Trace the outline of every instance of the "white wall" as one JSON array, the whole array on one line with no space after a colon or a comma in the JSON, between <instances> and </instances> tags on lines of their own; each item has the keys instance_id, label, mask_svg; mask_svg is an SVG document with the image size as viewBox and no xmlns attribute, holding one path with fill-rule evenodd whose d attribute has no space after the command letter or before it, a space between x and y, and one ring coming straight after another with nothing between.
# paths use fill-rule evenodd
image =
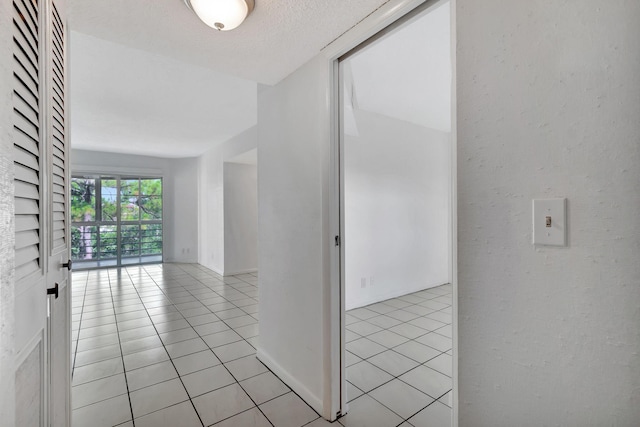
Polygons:
<instances>
[{"instance_id":1,"label":"white wall","mask_svg":"<svg viewBox=\"0 0 640 427\"><path fill-rule=\"evenodd\" d=\"M331 358L325 334L329 318L325 315L328 305L328 252L329 245L327 188L329 164L329 115L326 107L329 71L323 58L317 57L274 87L260 87L258 94L258 231L258 250L260 262L260 336L258 357L268 366L308 403L325 416L327 383L328 374L323 363Z\"/></svg>"},{"instance_id":2,"label":"white wall","mask_svg":"<svg viewBox=\"0 0 640 427\"><path fill-rule=\"evenodd\" d=\"M386 116L357 109L354 114L359 136L346 136L344 145L345 199L345 229L344 233L346 286L345 303L347 310L450 282L449 244L451 175L450 168L450 134Z\"/></svg>"},{"instance_id":3,"label":"white wall","mask_svg":"<svg viewBox=\"0 0 640 427\"><path fill-rule=\"evenodd\" d=\"M561 2L546 0L529 2L457 0L458 181L459 367L460 426L531 425L594 426L606 425L635 426L640 424L640 162L640 2ZM545 197L568 197L568 248L531 246L531 199Z\"/></svg>"},{"instance_id":4,"label":"white wall","mask_svg":"<svg viewBox=\"0 0 640 427\"><path fill-rule=\"evenodd\" d=\"M72 166L72 174L81 173L100 173L129 174L145 176L161 176L163 180L163 257L165 262L196 262L198 258L198 199L197 158L170 159L154 157L80 150L72 150L71 156Z\"/></svg>"},{"instance_id":5,"label":"white wall","mask_svg":"<svg viewBox=\"0 0 640 427\"><path fill-rule=\"evenodd\" d=\"M15 423L15 343L14 334L15 328L14 257L15 230L14 223L14 194L13 141L12 136L13 128L12 103L13 63L9 60L1 60L0 65L0 237L0 385L0 417L6 425L11 426ZM10 0L0 0L0 57L7 59L11 57L13 42L12 36L13 26L12 18L14 11Z\"/></svg>"},{"instance_id":6,"label":"white wall","mask_svg":"<svg viewBox=\"0 0 640 427\"><path fill-rule=\"evenodd\" d=\"M225 229L224 206L224 162L239 154L257 148L257 127L255 126L227 141L213 145L211 149L200 156L197 161L198 165L199 235L199 255L198 262L204 266L213 270L220 274L225 274Z\"/></svg>"},{"instance_id":7,"label":"white wall","mask_svg":"<svg viewBox=\"0 0 640 427\"><path fill-rule=\"evenodd\" d=\"M224 167L224 244L225 248L224 259L224 273L228 275L256 271L258 266L257 243L257 166L253 165L225 162Z\"/></svg>"}]
</instances>

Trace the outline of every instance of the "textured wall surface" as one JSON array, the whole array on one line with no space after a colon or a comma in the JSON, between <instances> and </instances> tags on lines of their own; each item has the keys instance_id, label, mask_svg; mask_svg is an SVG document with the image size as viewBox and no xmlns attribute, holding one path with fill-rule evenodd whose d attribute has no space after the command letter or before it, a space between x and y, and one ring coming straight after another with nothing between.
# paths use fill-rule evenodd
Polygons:
<instances>
[{"instance_id":1,"label":"textured wall surface","mask_svg":"<svg viewBox=\"0 0 640 427\"><path fill-rule=\"evenodd\" d=\"M450 134L379 114L356 110L354 115L359 136L346 135L344 141L344 195L345 307L348 310L450 282L450 248L451 139Z\"/></svg>"},{"instance_id":2,"label":"textured wall surface","mask_svg":"<svg viewBox=\"0 0 640 427\"><path fill-rule=\"evenodd\" d=\"M255 126L223 143L214 144L212 148L198 157L198 209L199 213L198 224L199 263L219 273L224 275L225 263L225 231L224 208L224 161L257 147L257 127Z\"/></svg>"},{"instance_id":3,"label":"textured wall surface","mask_svg":"<svg viewBox=\"0 0 640 427\"><path fill-rule=\"evenodd\" d=\"M12 73L11 49L12 45L12 4L10 0L0 0L0 59L0 117L0 385L0 417L3 425L13 426L15 419L14 335L14 238L15 234L14 225L13 171L12 106L11 95L13 78Z\"/></svg>"},{"instance_id":4,"label":"textured wall surface","mask_svg":"<svg viewBox=\"0 0 640 427\"><path fill-rule=\"evenodd\" d=\"M326 106L328 75L324 60L318 56L274 87L258 89L258 249L260 277L260 344L258 354L289 386L318 411L322 413L325 375L323 358L327 349L324 340L324 315L325 261L323 248L328 246L328 232L324 231L327 205L323 205L323 173L329 169L327 164L329 118Z\"/></svg>"},{"instance_id":5,"label":"textured wall surface","mask_svg":"<svg viewBox=\"0 0 640 427\"><path fill-rule=\"evenodd\" d=\"M224 232L226 237L224 241L225 249L225 260L224 271L228 275L257 270L258 264L257 243L257 166L253 165L224 162Z\"/></svg>"},{"instance_id":6,"label":"textured wall surface","mask_svg":"<svg viewBox=\"0 0 640 427\"><path fill-rule=\"evenodd\" d=\"M460 426L562 425L567 426L610 425L640 426L640 57L640 3L636 1L598 2L553 1L457 0L457 18L459 318L459 414ZM546 197L568 197L568 248L531 246L531 199Z\"/></svg>"}]
</instances>

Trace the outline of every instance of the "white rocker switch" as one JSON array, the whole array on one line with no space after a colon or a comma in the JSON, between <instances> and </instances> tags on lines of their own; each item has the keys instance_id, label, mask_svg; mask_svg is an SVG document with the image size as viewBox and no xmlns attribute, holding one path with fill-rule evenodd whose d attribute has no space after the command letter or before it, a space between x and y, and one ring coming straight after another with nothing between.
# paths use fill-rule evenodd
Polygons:
<instances>
[{"instance_id":1,"label":"white rocker switch","mask_svg":"<svg viewBox=\"0 0 640 427\"><path fill-rule=\"evenodd\" d=\"M555 198L551 199L533 199L533 245L566 246L566 198Z\"/></svg>"}]
</instances>

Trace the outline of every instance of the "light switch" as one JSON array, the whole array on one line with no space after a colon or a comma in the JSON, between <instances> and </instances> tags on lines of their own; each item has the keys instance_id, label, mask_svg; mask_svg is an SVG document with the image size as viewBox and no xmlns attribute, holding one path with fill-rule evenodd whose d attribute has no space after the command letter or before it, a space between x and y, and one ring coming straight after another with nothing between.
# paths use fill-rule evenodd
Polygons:
<instances>
[{"instance_id":1,"label":"light switch","mask_svg":"<svg viewBox=\"0 0 640 427\"><path fill-rule=\"evenodd\" d=\"M551 199L533 199L533 245L540 245L566 246L566 198L555 198Z\"/></svg>"}]
</instances>

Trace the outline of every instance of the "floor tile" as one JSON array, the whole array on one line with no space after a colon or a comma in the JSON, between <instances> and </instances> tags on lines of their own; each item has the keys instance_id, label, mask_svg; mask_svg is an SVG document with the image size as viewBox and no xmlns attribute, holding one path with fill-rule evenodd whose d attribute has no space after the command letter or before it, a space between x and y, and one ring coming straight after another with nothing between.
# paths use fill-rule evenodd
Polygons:
<instances>
[{"instance_id":1,"label":"floor tile","mask_svg":"<svg viewBox=\"0 0 640 427\"><path fill-rule=\"evenodd\" d=\"M412 425L417 426L450 427L452 424L452 416L451 409L437 401L436 401L408 420Z\"/></svg>"},{"instance_id":2,"label":"floor tile","mask_svg":"<svg viewBox=\"0 0 640 427\"><path fill-rule=\"evenodd\" d=\"M421 317L412 320L408 323L426 330L430 332L440 328L447 325L445 323L432 319L425 317Z\"/></svg>"},{"instance_id":3,"label":"floor tile","mask_svg":"<svg viewBox=\"0 0 640 427\"><path fill-rule=\"evenodd\" d=\"M409 384L436 399L448 392L452 387L452 383L451 378L426 366L420 366L403 375L399 376L399 379Z\"/></svg>"},{"instance_id":4,"label":"floor tile","mask_svg":"<svg viewBox=\"0 0 640 427\"><path fill-rule=\"evenodd\" d=\"M82 351L83 352L77 351L75 358L75 367L91 364L120 356L121 354L120 346L116 344L115 345L111 345L92 350Z\"/></svg>"},{"instance_id":5,"label":"floor tile","mask_svg":"<svg viewBox=\"0 0 640 427\"><path fill-rule=\"evenodd\" d=\"M219 318L212 313L206 313L208 314L204 314L188 318L187 321L193 326L197 326L219 321Z\"/></svg>"},{"instance_id":6,"label":"floor tile","mask_svg":"<svg viewBox=\"0 0 640 427\"><path fill-rule=\"evenodd\" d=\"M146 337L124 342L121 343L122 351L123 355L126 355L141 351L164 346L163 345L162 342L156 334L152 336Z\"/></svg>"},{"instance_id":7,"label":"floor tile","mask_svg":"<svg viewBox=\"0 0 640 427\"><path fill-rule=\"evenodd\" d=\"M392 348L405 342L406 342L410 339L405 336L403 336L389 330L385 330L372 334L367 337L368 339L377 343L387 348Z\"/></svg>"},{"instance_id":8,"label":"floor tile","mask_svg":"<svg viewBox=\"0 0 640 427\"><path fill-rule=\"evenodd\" d=\"M224 363L246 356L251 355L256 353L255 349L245 341L241 341L214 348L213 350L217 357Z\"/></svg>"},{"instance_id":9,"label":"floor tile","mask_svg":"<svg viewBox=\"0 0 640 427\"><path fill-rule=\"evenodd\" d=\"M156 336L157 334L156 329L152 326L147 326L143 327L130 330L120 332L119 334L121 342L125 342L151 336Z\"/></svg>"},{"instance_id":10,"label":"floor tile","mask_svg":"<svg viewBox=\"0 0 640 427\"><path fill-rule=\"evenodd\" d=\"M228 330L219 332L201 337L207 344L209 347L214 348L224 345L239 341L242 341L243 338L234 331L232 330Z\"/></svg>"},{"instance_id":11,"label":"floor tile","mask_svg":"<svg viewBox=\"0 0 640 427\"><path fill-rule=\"evenodd\" d=\"M183 341L172 344L166 345L165 347L171 358L175 358L198 352L208 349L208 347L205 343L201 338L197 338L189 340Z\"/></svg>"},{"instance_id":12,"label":"floor tile","mask_svg":"<svg viewBox=\"0 0 640 427\"><path fill-rule=\"evenodd\" d=\"M358 321L360 322L352 323L345 328L361 336L366 336L378 332L382 330L382 328L370 323L370 321Z\"/></svg>"},{"instance_id":13,"label":"floor tile","mask_svg":"<svg viewBox=\"0 0 640 427\"><path fill-rule=\"evenodd\" d=\"M120 332L132 329L134 329L146 326L151 326L152 324L151 319L148 317L139 318L125 321L118 321L117 325Z\"/></svg>"},{"instance_id":14,"label":"floor tile","mask_svg":"<svg viewBox=\"0 0 640 427\"><path fill-rule=\"evenodd\" d=\"M391 375L365 360L347 368L346 373L347 380L363 391L368 392L377 387L393 379Z\"/></svg>"},{"instance_id":15,"label":"floor tile","mask_svg":"<svg viewBox=\"0 0 640 427\"><path fill-rule=\"evenodd\" d=\"M346 383L347 385L347 402L349 402L363 395L365 393L364 392L351 383L347 381Z\"/></svg>"},{"instance_id":16,"label":"floor tile","mask_svg":"<svg viewBox=\"0 0 640 427\"><path fill-rule=\"evenodd\" d=\"M120 356L115 358L106 360L92 364L76 367L73 373L73 384L74 386L115 375L123 372L124 370L122 359Z\"/></svg>"},{"instance_id":17,"label":"floor tile","mask_svg":"<svg viewBox=\"0 0 640 427\"><path fill-rule=\"evenodd\" d=\"M395 379L368 393L369 395L400 416L405 419L410 417L418 412L434 401L434 399L409 385L397 379Z\"/></svg>"},{"instance_id":18,"label":"floor tile","mask_svg":"<svg viewBox=\"0 0 640 427\"><path fill-rule=\"evenodd\" d=\"M392 350L388 350L368 359L367 361L388 373L394 376L398 376L403 374L419 365L419 363L407 357Z\"/></svg>"},{"instance_id":19,"label":"floor tile","mask_svg":"<svg viewBox=\"0 0 640 427\"><path fill-rule=\"evenodd\" d=\"M72 413L72 425L76 427L82 427L86 426L97 427L111 427L125 422L132 419L128 396L125 394L74 410Z\"/></svg>"},{"instance_id":20,"label":"floor tile","mask_svg":"<svg viewBox=\"0 0 640 427\"><path fill-rule=\"evenodd\" d=\"M225 366L231 373L235 377L236 381L240 381L268 371L268 369L252 353L252 355L234 360L225 364Z\"/></svg>"},{"instance_id":21,"label":"floor tile","mask_svg":"<svg viewBox=\"0 0 640 427\"><path fill-rule=\"evenodd\" d=\"M134 417L137 418L178 403L183 402L188 400L188 395L179 379L174 379L147 387L130 393L131 405Z\"/></svg>"},{"instance_id":22,"label":"floor tile","mask_svg":"<svg viewBox=\"0 0 640 427\"><path fill-rule=\"evenodd\" d=\"M234 329L236 333L237 333L244 338L251 338L259 335L259 323L255 323L250 325L239 327Z\"/></svg>"},{"instance_id":23,"label":"floor tile","mask_svg":"<svg viewBox=\"0 0 640 427\"><path fill-rule=\"evenodd\" d=\"M202 425L193 405L190 401L186 401L135 419L135 423L136 427L161 427L165 426L196 427L201 427Z\"/></svg>"},{"instance_id":24,"label":"floor tile","mask_svg":"<svg viewBox=\"0 0 640 427\"><path fill-rule=\"evenodd\" d=\"M178 372L181 376L215 366L221 363L211 350L203 351L172 359L175 366Z\"/></svg>"},{"instance_id":25,"label":"floor tile","mask_svg":"<svg viewBox=\"0 0 640 427\"><path fill-rule=\"evenodd\" d=\"M133 370L128 370L126 374L128 386L130 392L178 377L178 375L171 362L172 361L166 361Z\"/></svg>"},{"instance_id":26,"label":"floor tile","mask_svg":"<svg viewBox=\"0 0 640 427\"><path fill-rule=\"evenodd\" d=\"M258 405L287 393L291 390L279 379L272 372L266 372L252 377L240 382L240 384L246 392L253 400Z\"/></svg>"},{"instance_id":27,"label":"floor tile","mask_svg":"<svg viewBox=\"0 0 640 427\"><path fill-rule=\"evenodd\" d=\"M209 392L235 383L236 382L233 377L223 365L218 365L213 367L207 368L181 377L185 387L190 397L193 398Z\"/></svg>"},{"instance_id":28,"label":"floor tile","mask_svg":"<svg viewBox=\"0 0 640 427\"><path fill-rule=\"evenodd\" d=\"M442 354L426 362L425 366L429 367L446 375L450 377L452 376L452 357L447 354Z\"/></svg>"},{"instance_id":29,"label":"floor tile","mask_svg":"<svg viewBox=\"0 0 640 427\"><path fill-rule=\"evenodd\" d=\"M112 376L72 387L72 399L73 409L75 409L127 393L127 388L124 374L117 374Z\"/></svg>"},{"instance_id":30,"label":"floor tile","mask_svg":"<svg viewBox=\"0 0 640 427\"><path fill-rule=\"evenodd\" d=\"M403 322L407 322L411 320L413 320L420 317L420 315L413 313L400 309L395 311L387 313L386 316L390 317Z\"/></svg>"},{"instance_id":31,"label":"floor tile","mask_svg":"<svg viewBox=\"0 0 640 427\"><path fill-rule=\"evenodd\" d=\"M349 403L349 412L337 421L345 427L383 427L396 426L403 422L402 418L369 396L364 395Z\"/></svg>"},{"instance_id":32,"label":"floor tile","mask_svg":"<svg viewBox=\"0 0 640 427\"><path fill-rule=\"evenodd\" d=\"M418 362L423 363L441 354L437 350L414 341L410 341L394 348L393 350Z\"/></svg>"},{"instance_id":33,"label":"floor tile","mask_svg":"<svg viewBox=\"0 0 640 427\"><path fill-rule=\"evenodd\" d=\"M225 420L215 425L215 427L271 427L272 425L258 408L252 408Z\"/></svg>"},{"instance_id":34,"label":"floor tile","mask_svg":"<svg viewBox=\"0 0 640 427\"><path fill-rule=\"evenodd\" d=\"M275 427L297 427L302 426L320 417L313 409L312 409L299 397L295 393L291 392L269 401L259 407Z\"/></svg>"},{"instance_id":35,"label":"floor tile","mask_svg":"<svg viewBox=\"0 0 640 427\"><path fill-rule=\"evenodd\" d=\"M387 350L385 347L366 338L360 338L362 339L355 340L346 344L346 349L350 352L360 357L365 359Z\"/></svg>"},{"instance_id":36,"label":"floor tile","mask_svg":"<svg viewBox=\"0 0 640 427\"><path fill-rule=\"evenodd\" d=\"M230 329L224 322L220 321L216 321L210 323L194 326L194 328L199 335L202 336L208 335L230 330Z\"/></svg>"},{"instance_id":37,"label":"floor tile","mask_svg":"<svg viewBox=\"0 0 640 427\"><path fill-rule=\"evenodd\" d=\"M402 323L401 321L384 315L381 315L367 320L368 323L378 326L384 329L388 329L394 326L398 325Z\"/></svg>"},{"instance_id":38,"label":"floor tile","mask_svg":"<svg viewBox=\"0 0 640 427\"><path fill-rule=\"evenodd\" d=\"M124 363L126 371L137 369L146 366L164 361L170 359L166 351L162 346L158 348L154 348L130 354L124 356Z\"/></svg>"},{"instance_id":39,"label":"floor tile","mask_svg":"<svg viewBox=\"0 0 640 427\"><path fill-rule=\"evenodd\" d=\"M231 417L255 406L249 397L238 384L235 383L226 387L216 390L193 399L193 402L199 415L206 426L208 426Z\"/></svg>"},{"instance_id":40,"label":"floor tile","mask_svg":"<svg viewBox=\"0 0 640 427\"><path fill-rule=\"evenodd\" d=\"M416 341L420 343L428 346L443 352L450 350L452 347L452 340L436 333L429 333L416 339Z\"/></svg>"}]
</instances>

